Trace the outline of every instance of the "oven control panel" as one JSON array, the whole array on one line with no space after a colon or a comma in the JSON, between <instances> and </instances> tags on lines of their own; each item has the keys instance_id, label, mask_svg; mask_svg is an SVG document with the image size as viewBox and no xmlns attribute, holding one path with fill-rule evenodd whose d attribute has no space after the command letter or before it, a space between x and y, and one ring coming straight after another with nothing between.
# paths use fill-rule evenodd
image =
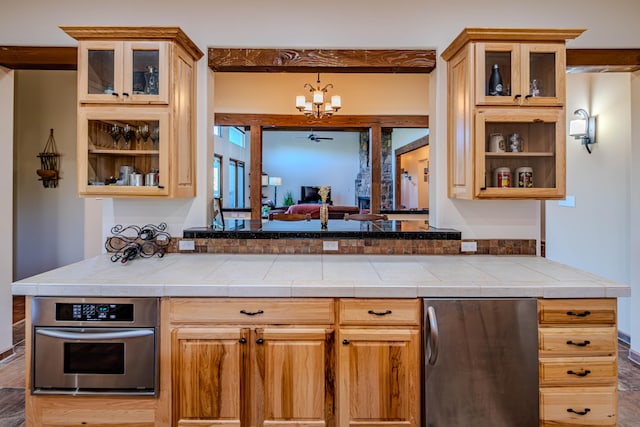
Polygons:
<instances>
[{"instance_id":1,"label":"oven control panel","mask_svg":"<svg viewBox=\"0 0 640 427\"><path fill-rule=\"evenodd\" d=\"M113 304L107 303L103 304L97 303L55 303L55 320L60 321L121 321L133 322L133 304Z\"/></svg>"}]
</instances>

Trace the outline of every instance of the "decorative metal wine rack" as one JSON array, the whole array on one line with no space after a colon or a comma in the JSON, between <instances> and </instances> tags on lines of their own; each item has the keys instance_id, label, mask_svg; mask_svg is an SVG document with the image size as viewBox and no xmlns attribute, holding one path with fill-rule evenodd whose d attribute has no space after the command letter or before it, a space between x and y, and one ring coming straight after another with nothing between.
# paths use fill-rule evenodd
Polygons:
<instances>
[{"instance_id":1,"label":"decorative metal wine rack","mask_svg":"<svg viewBox=\"0 0 640 427\"><path fill-rule=\"evenodd\" d=\"M161 223L158 225L148 224L141 227L136 225L123 226L119 225L112 227L111 232L114 235L107 238L105 243L105 247L108 252L113 254L110 259L114 262L120 261L123 264L139 256L143 258L149 258L155 255L159 257L163 257L170 242L171 237L169 233L165 231L167 227L167 223Z\"/></svg>"}]
</instances>

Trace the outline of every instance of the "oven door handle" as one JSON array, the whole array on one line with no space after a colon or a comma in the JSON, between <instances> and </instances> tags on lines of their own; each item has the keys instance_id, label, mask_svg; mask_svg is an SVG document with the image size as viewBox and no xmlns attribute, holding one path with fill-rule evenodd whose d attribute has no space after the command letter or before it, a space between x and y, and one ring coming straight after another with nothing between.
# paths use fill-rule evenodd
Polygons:
<instances>
[{"instance_id":1,"label":"oven door handle","mask_svg":"<svg viewBox=\"0 0 640 427\"><path fill-rule=\"evenodd\" d=\"M55 338L81 340L107 340L135 338L153 335L154 331L149 329L133 330L97 333L95 332L72 332L47 329L36 329L36 334L42 335Z\"/></svg>"}]
</instances>

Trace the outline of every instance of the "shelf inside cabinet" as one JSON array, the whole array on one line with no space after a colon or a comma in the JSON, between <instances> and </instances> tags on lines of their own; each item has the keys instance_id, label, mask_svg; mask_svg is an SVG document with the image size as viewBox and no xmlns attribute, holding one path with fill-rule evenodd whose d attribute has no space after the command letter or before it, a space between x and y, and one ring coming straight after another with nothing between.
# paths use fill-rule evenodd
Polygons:
<instances>
[{"instance_id":1,"label":"shelf inside cabinet","mask_svg":"<svg viewBox=\"0 0 640 427\"><path fill-rule=\"evenodd\" d=\"M129 156L133 156L158 155L160 151L156 149L154 150L129 150L107 149L88 149L89 154L102 154L106 155Z\"/></svg>"},{"instance_id":2,"label":"shelf inside cabinet","mask_svg":"<svg viewBox=\"0 0 640 427\"><path fill-rule=\"evenodd\" d=\"M488 157L497 158L504 158L533 157L553 157L555 154L552 152L499 152L501 153L495 152L486 152L484 157L490 158Z\"/></svg>"}]
</instances>

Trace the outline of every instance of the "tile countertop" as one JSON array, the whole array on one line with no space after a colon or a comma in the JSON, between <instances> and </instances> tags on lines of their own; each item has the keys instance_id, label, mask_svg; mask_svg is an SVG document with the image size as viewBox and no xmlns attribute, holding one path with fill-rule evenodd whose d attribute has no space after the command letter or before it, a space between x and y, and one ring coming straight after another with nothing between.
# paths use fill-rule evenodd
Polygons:
<instances>
[{"instance_id":1,"label":"tile countertop","mask_svg":"<svg viewBox=\"0 0 640 427\"><path fill-rule=\"evenodd\" d=\"M540 257L526 256L460 255L456 256L412 255L383 256L377 255L287 255L188 254L168 254L161 258L137 258L125 264L111 262L109 255L101 255L12 283L12 294L17 295L46 296L104 296L117 297L140 296L261 297L360 297L383 298L448 297L493 297L610 298L630 296L630 287Z\"/></svg>"}]
</instances>

